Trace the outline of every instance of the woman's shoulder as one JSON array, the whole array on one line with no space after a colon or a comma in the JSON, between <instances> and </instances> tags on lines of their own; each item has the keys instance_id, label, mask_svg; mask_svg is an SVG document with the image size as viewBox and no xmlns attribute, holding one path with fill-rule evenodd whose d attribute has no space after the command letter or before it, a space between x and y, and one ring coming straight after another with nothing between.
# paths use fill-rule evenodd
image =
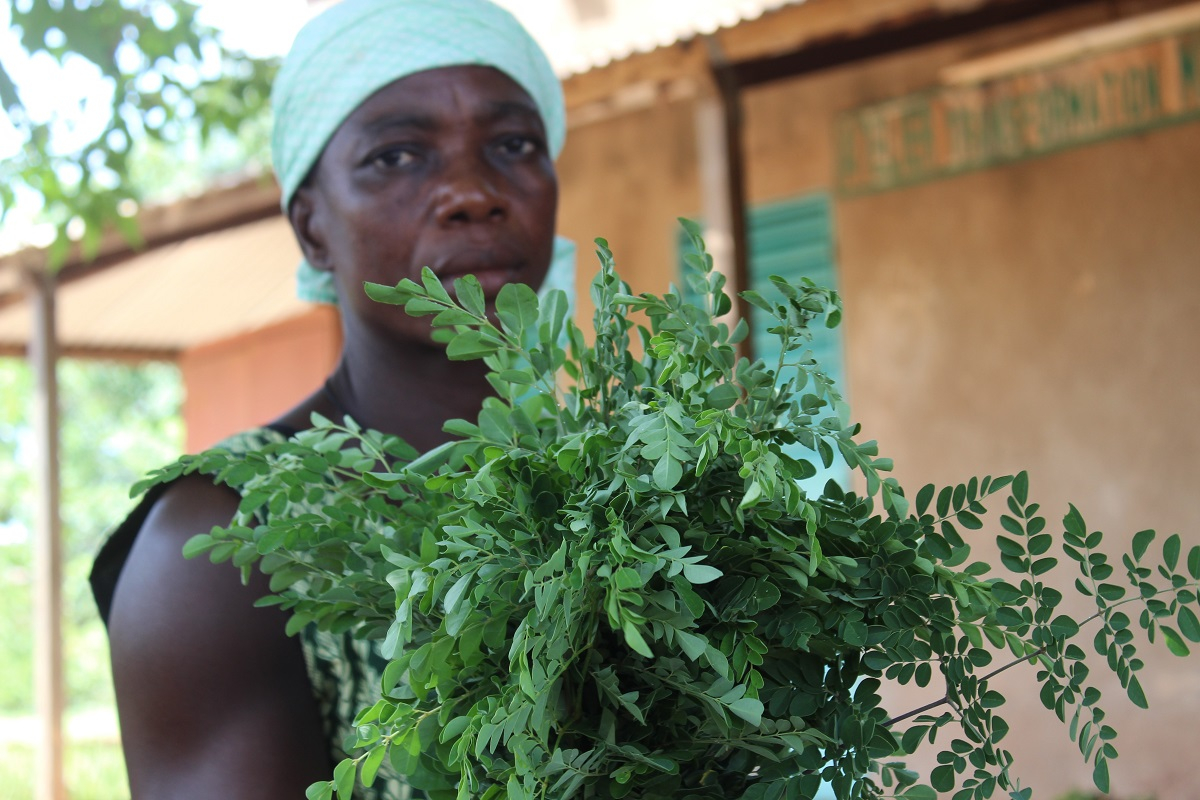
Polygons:
<instances>
[{"instance_id":1,"label":"woman's shoulder","mask_svg":"<svg viewBox=\"0 0 1200 800\"><path fill-rule=\"evenodd\" d=\"M181 546L191 534L209 531L213 525L229 524L241 498L234 490L214 482L211 475L198 472L190 475L162 473L162 478L148 487L128 514L112 529L98 552L89 578L94 598L102 620L108 622L116 588L137 539L148 527L157 538L167 537ZM248 454L289 438L296 432L278 423L239 432L217 443L212 449L220 449L236 455Z\"/></svg>"}]
</instances>

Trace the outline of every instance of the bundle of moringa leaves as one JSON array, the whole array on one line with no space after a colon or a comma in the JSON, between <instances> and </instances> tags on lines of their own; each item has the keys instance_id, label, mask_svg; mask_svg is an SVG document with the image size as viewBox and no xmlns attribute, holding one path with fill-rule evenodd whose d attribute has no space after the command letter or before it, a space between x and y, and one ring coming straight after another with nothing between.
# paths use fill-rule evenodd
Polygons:
<instances>
[{"instance_id":1,"label":"bundle of moringa leaves","mask_svg":"<svg viewBox=\"0 0 1200 800\"><path fill-rule=\"evenodd\" d=\"M447 423L457 440L421 457L397 438L319 417L313 429L246 457L215 451L185 458L145 483L196 471L212 473L245 497L233 525L193 539L185 551L271 574L272 602L291 610L290 632L312 625L375 640L388 662L375 704L361 710L350 757L309 798L350 797L357 781L370 785L385 760L433 798L746 798L811 798L825 781L838 798L988 798L998 793L1027 799L1005 747L1004 693L989 677L1014 662L1034 662L1044 704L1065 722L1103 791L1116 749L1088 669L1097 653L1137 705L1145 706L1131 621L1182 655L1200 636L1196 612L1200 546L1182 556L1179 536L1168 537L1153 563L1144 560L1155 533L1139 533L1122 561L1125 585L1074 507L1056 538L1029 497L1025 473L905 494L872 442L861 442L837 391L807 348L812 326L837 324L838 297L824 288L776 281L779 303L748 292L747 299L771 318L782 352L773 364L736 358L735 345L747 332L717 321L732 305L693 224L684 222L695 244L692 305L678 293L632 295L616 273L606 243L597 239L602 268L590 287L596 311L591 342L570 319L562 292L541 299L523 284L504 287L491 314L474 278L456 280L453 298L431 272L393 287L367 286L372 298L429 316L451 359L483 359L495 392L475 420ZM883 680L936 686L945 699L911 715L883 708L879 692ZM1058 562L1054 548L1077 568L1075 590L1094 600L1095 613L1082 622L1059 610L1064 595L1044 581ZM972 559L967 537L1000 494L1000 568ZM819 498L798 485L836 455L862 474L863 496L829 483ZM938 767L925 779L904 768L903 759L938 736Z\"/></svg>"}]
</instances>

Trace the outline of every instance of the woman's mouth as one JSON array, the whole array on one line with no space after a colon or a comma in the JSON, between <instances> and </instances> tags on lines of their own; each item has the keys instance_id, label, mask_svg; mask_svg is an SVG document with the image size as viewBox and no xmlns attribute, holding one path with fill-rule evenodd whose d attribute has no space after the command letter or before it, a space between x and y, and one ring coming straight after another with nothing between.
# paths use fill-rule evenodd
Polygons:
<instances>
[{"instance_id":1,"label":"woman's mouth","mask_svg":"<svg viewBox=\"0 0 1200 800\"><path fill-rule=\"evenodd\" d=\"M477 279L485 296L490 299L494 298L505 285L520 280L521 269L519 265L501 260L489 260L479 260L451 262L438 268L434 267L434 272L446 288L453 293L453 282L471 274Z\"/></svg>"}]
</instances>

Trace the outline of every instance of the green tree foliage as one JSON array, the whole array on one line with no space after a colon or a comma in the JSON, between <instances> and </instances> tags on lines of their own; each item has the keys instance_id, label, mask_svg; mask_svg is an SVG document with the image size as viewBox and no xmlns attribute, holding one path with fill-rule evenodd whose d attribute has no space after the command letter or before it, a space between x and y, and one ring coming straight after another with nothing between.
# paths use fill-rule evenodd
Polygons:
<instances>
[{"instance_id":1,"label":"green tree foliage","mask_svg":"<svg viewBox=\"0 0 1200 800\"><path fill-rule=\"evenodd\" d=\"M182 423L178 413L182 390L175 367L157 364L136 366L67 360L59 368L62 407L61 458L64 559L64 627L69 705L77 708L112 703L106 639L87 586L87 573L104 534L131 507L127 488L148 469L177 456L182 446ZM0 714L31 714L32 675L31 582L33 507L33 435L28 417L32 383L28 366L18 359L0 359L0 615L7 621L0 629Z\"/></svg>"},{"instance_id":2,"label":"green tree foliage","mask_svg":"<svg viewBox=\"0 0 1200 800\"><path fill-rule=\"evenodd\" d=\"M246 121L263 119L276 64L226 50L214 30L198 23L193 3L163 0L9 0L11 21L29 58L57 63L63 70L59 80L88 71L101 77L107 93L101 109L56 108L48 116L31 113L34 89L16 82L11 65L0 63L0 105L23 142L17 154L0 162L0 220L19 202L34 198L40 201L42 215L58 230L50 260L61 263L70 246L69 228L79 231L84 255L93 254L106 227L115 226L134 242L138 234L130 214L142 193L127 179L136 142L154 142L171 146L188 140L204 144L223 132L236 134Z\"/></svg>"},{"instance_id":3,"label":"green tree foliage","mask_svg":"<svg viewBox=\"0 0 1200 800\"><path fill-rule=\"evenodd\" d=\"M600 240L601 272L592 284L595 335L591 345L569 319L561 292L540 300L526 285L505 286L491 311L473 277L455 281L453 298L430 271L394 287L368 286L369 295L431 319L451 359L484 359L495 391L475 421L449 421L457 440L419 457L397 438L317 418L317 428L242 458L217 450L181 460L146 483L198 470L240 489L244 498L233 526L192 538L184 550L250 570L258 561L277 594L263 600L291 610L290 632L309 624L376 640L388 661L376 702L359 712L351 757L309 791L310 800L345 799L384 768L396 769L435 798L740 798L758 800L812 797L825 780L838 797L979 800L999 795L1028 800L1007 750L1002 672L1019 664L1035 670L1044 705L1062 721L1104 791L1116 746L1090 669L1114 670L1131 700L1144 707L1135 629L1184 656L1199 638L1200 546L1182 553L1179 538L1139 532L1118 567L1072 507L1057 538L1031 498L1025 473L905 494L873 442L863 442L835 388L807 349L813 324L837 324L837 297L821 287L777 281L783 303L746 294L773 322L783 348L777 362L737 360L734 345L746 332L715 322L732 304L693 226L696 306L676 294L632 296ZM863 497L829 483L819 498L798 486L837 451L865 480ZM934 687L943 699L906 714L881 706L882 681ZM990 506L999 505L999 567L972 559L968 538L982 528ZM1080 621L1063 612L1056 551L1071 574L1061 582L1094 601L1095 612ZM904 767L905 756L935 746L938 766L924 779ZM795 443L807 448L807 458L787 455ZM636 334L645 356L629 351Z\"/></svg>"}]
</instances>

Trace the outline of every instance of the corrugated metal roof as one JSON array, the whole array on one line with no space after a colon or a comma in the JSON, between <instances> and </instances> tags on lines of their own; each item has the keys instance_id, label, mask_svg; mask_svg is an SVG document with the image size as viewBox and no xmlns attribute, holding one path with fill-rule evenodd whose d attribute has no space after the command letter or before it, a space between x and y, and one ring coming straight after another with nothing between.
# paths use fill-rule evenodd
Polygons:
<instances>
[{"instance_id":1,"label":"corrugated metal roof","mask_svg":"<svg viewBox=\"0 0 1200 800\"><path fill-rule=\"evenodd\" d=\"M546 52L557 73L562 77L578 74L627 57L631 54L648 51L757 18L767 12L791 5L801 4L807 0L492 0L513 13L530 32ZM304 16L312 16L334 4L335 0L310 0Z\"/></svg>"},{"instance_id":2,"label":"corrugated metal roof","mask_svg":"<svg viewBox=\"0 0 1200 800\"><path fill-rule=\"evenodd\" d=\"M557 72L564 77L600 67L638 52L643 52L735 25L781 7L800 4L806 0L559 0L553 3L542 0L495 0L515 14L546 51Z\"/></svg>"}]
</instances>

